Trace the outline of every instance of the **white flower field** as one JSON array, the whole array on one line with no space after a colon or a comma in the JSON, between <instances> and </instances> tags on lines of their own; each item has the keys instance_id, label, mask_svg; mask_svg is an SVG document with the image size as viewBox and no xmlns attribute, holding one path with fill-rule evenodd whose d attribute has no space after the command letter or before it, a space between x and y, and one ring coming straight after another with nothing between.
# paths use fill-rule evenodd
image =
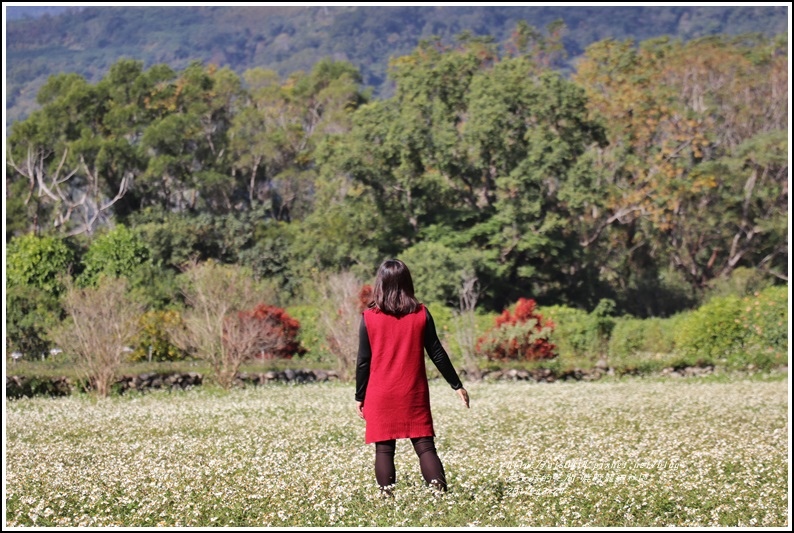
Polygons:
<instances>
[{"instance_id":1,"label":"white flower field","mask_svg":"<svg viewBox=\"0 0 794 533\"><path fill-rule=\"evenodd\" d=\"M788 384L784 379L668 380L635 378L608 382L535 384L526 383L470 383L471 409L466 411L448 385L431 382L431 395L439 454L445 466L450 491L440 495L425 487L409 441L397 442L397 485L392 498L379 496L373 473L374 447L363 443L364 423L355 415L352 384L273 385L225 391L206 386L183 392L157 392L99 400L79 395L59 399L39 398L5 402L5 436L6 526L530 526L608 526L619 527L700 526L789 526Z\"/></svg>"}]
</instances>

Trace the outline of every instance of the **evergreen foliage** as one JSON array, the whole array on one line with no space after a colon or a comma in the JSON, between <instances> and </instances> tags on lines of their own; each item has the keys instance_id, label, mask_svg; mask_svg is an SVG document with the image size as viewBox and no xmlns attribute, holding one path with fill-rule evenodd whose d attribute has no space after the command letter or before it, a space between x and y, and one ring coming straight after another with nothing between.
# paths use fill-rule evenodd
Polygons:
<instances>
[{"instance_id":1,"label":"evergreen foliage","mask_svg":"<svg viewBox=\"0 0 794 533\"><path fill-rule=\"evenodd\" d=\"M781 348L778 312L751 337L741 337L728 322L708 317L732 312L758 291L778 306L787 277L788 237L787 36L721 35L685 42L661 38L641 42L605 40L589 45L569 78L560 73L566 25L550 24L544 32L519 22L506 40L466 31L453 40L429 36L409 53L391 58L388 70L393 96L374 99L365 87L366 74L349 61L325 59L287 75L257 66L242 73L193 60L180 69L161 63L146 67L144 60L120 59L96 83L73 71L50 77L36 96L40 108L12 126L7 143L7 346L35 354L48 351L47 328L63 314L57 302L66 274L89 286L102 274L127 278L133 298L153 310L184 309L176 275L187 265L211 261L223 272L240 269L272 294L234 312L260 303L305 309L324 291L315 283L344 272L366 283L382 259L399 256L411 266L421 301L446 308L459 306L465 286L476 287L478 311L499 312L526 294L544 308L557 327L547 335L561 356L601 358L680 348L687 358L715 360L753 344L774 359ZM708 302L672 342L666 327L631 323L632 317L670 317ZM698 337L715 328L729 345L717 346ZM194 8L194 23L207 13L223 14L215 8ZM201 350L212 352L222 336L219 331ZM364 17L357 28L381 27ZM99 12L86 8L68 17Z\"/></svg>"},{"instance_id":2,"label":"evergreen foliage","mask_svg":"<svg viewBox=\"0 0 794 533\"><path fill-rule=\"evenodd\" d=\"M362 81L383 97L390 97L393 86L387 76L389 58L408 54L423 39L438 35L447 42L468 29L475 36L491 35L499 42L509 41L518 21L525 20L544 28L561 19L567 28L560 37L567 57L556 65L569 71L590 43L608 38L644 40L663 35L688 40L708 35L759 32L770 35L787 31L786 7L714 6L555 6L237 6L118 6L66 8L15 6L7 7L8 121L23 119L35 109L34 93L54 72L76 72L95 83L122 57L140 58L147 67L164 62L181 71L195 60L228 67L238 73L257 67L273 70L283 77L299 70L308 71L320 60L327 57L349 61L362 73Z\"/></svg>"}]
</instances>

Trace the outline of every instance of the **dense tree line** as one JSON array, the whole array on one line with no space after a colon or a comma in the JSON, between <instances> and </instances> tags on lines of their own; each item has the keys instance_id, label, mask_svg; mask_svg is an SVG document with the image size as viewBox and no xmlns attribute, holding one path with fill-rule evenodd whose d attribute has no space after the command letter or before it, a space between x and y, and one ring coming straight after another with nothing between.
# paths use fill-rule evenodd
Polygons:
<instances>
[{"instance_id":1,"label":"dense tree line","mask_svg":"<svg viewBox=\"0 0 794 533\"><path fill-rule=\"evenodd\" d=\"M41 108L13 126L7 142L6 240L9 246L8 307L25 326L25 309L37 309L56 320L57 272L68 271L85 285L102 273L126 276L150 306L165 308L178 296L173 281L182 264L209 259L244 266L277 289L282 304L309 299L308 282L323 274L351 271L365 281L384 257L399 256L410 265L426 300L456 306L463 285L478 282L483 309L498 310L522 297L590 310L604 297L616 301L618 311L641 316L664 316L697 305L704 289L741 267L774 282L788 280L787 38L713 37L685 43L663 39L640 42L606 40L590 46L571 80L551 68L561 51L559 26L542 35L521 23L503 48L492 39L464 33L454 45L431 39L389 64L395 90L392 98L375 100L363 88L360 72L347 62L325 60L285 78L258 67L239 76L229 69L194 63L181 71L128 59L117 61L95 85L75 73L52 76L37 96Z\"/></svg>"},{"instance_id":2,"label":"dense tree line","mask_svg":"<svg viewBox=\"0 0 794 533\"><path fill-rule=\"evenodd\" d=\"M131 57L142 60L147 68L163 62L180 71L196 60L230 68L239 74L254 67L273 69L283 78L298 70L309 71L316 62L327 56L351 62L361 73L364 85L372 88L378 97L392 96L394 85L387 75L389 58L409 54L421 39L437 35L448 44L462 31L469 30L480 36L491 35L500 43L507 41L517 21L526 20L540 28L561 19L568 29L561 40L568 56L559 64L568 73L589 44L607 38L644 40L662 35L689 40L709 35L760 32L767 36L787 31L786 6L537 6L533 5L443 6L152 6L77 6L56 15L14 20L15 13L58 9L50 7L9 6L6 37L7 63L7 124L27 117L37 107L33 98L51 73L76 72L96 84L120 58Z\"/></svg>"}]
</instances>

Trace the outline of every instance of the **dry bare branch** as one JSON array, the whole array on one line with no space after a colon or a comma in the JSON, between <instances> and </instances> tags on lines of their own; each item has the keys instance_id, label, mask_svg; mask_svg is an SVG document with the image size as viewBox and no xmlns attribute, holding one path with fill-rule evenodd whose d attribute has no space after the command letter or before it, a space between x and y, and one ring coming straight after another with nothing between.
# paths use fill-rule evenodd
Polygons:
<instances>
[{"instance_id":1,"label":"dry bare branch","mask_svg":"<svg viewBox=\"0 0 794 533\"><path fill-rule=\"evenodd\" d=\"M322 286L322 300L317 304L322 308L319 323L320 328L328 342L330 351L337 357L337 369L342 379L350 379L354 376L358 347L358 331L362 312L359 294L363 284L350 272L343 272L329 276Z\"/></svg>"},{"instance_id":2,"label":"dry bare branch","mask_svg":"<svg viewBox=\"0 0 794 533\"><path fill-rule=\"evenodd\" d=\"M184 327L169 332L172 341L176 346L209 363L219 385L225 388L230 387L241 364L257 353L257 346L261 343L260 332L254 331L253 321L244 319L240 312L251 308L268 296L257 291L252 277L239 267L208 262L201 264L194 263L184 268L184 282L183 291L187 305L183 318Z\"/></svg>"},{"instance_id":3,"label":"dry bare branch","mask_svg":"<svg viewBox=\"0 0 794 533\"><path fill-rule=\"evenodd\" d=\"M64 306L69 316L63 325L53 332L53 338L64 351L76 357L78 367L93 386L99 396L107 396L127 353L127 347L138 331L138 319L144 307L131 301L126 295L126 281L122 279L103 277L96 288L79 288L69 285L64 298Z\"/></svg>"}]
</instances>

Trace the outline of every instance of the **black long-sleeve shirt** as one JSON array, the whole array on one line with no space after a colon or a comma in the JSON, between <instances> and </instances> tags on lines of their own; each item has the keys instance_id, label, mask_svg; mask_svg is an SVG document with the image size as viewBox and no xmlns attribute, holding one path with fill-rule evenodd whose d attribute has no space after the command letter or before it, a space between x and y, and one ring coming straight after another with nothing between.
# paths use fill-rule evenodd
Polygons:
<instances>
[{"instance_id":1,"label":"black long-sleeve shirt","mask_svg":"<svg viewBox=\"0 0 794 533\"><path fill-rule=\"evenodd\" d=\"M433 362L441 374L454 390L461 389L463 385L438 337L434 322L429 310L425 306L426 322L424 336L424 347ZM359 347L356 368L356 388L355 397L356 401L364 401L370 373L371 348L364 318L362 317L359 329Z\"/></svg>"}]
</instances>

